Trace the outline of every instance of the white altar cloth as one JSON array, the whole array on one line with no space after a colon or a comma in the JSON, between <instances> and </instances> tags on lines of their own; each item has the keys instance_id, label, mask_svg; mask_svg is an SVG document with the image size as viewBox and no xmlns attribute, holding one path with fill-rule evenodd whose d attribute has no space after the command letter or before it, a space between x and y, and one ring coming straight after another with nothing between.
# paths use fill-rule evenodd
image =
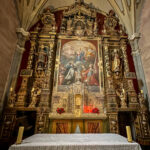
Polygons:
<instances>
[{"instance_id":1,"label":"white altar cloth","mask_svg":"<svg viewBox=\"0 0 150 150\"><path fill-rule=\"evenodd\" d=\"M10 147L9 150L141 150L140 146L137 142L129 143L125 137L115 134L36 134L32 136L23 140L21 144L17 145L15 144Z\"/></svg>"}]
</instances>

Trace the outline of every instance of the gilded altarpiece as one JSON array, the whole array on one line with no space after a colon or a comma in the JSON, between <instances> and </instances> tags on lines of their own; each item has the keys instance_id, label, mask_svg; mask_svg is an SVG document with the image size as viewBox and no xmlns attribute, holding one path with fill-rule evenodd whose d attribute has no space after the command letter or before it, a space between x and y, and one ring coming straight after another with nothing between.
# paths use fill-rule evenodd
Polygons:
<instances>
[{"instance_id":1,"label":"gilded altarpiece","mask_svg":"<svg viewBox=\"0 0 150 150\"><path fill-rule=\"evenodd\" d=\"M16 88L19 84L19 88L18 90L10 88L10 92L8 96L8 102L4 114L2 127L0 133L0 138L5 139L11 138L17 122L23 116L19 116L16 114L22 113L28 120L29 115L24 115L27 112L35 112L35 133L99 133L108 132L121 134L121 129L125 127L120 128L120 125L125 124L117 117L127 113L134 117L130 120L131 125L135 130L137 141L145 144L149 142L150 136L148 120L148 110L146 106L146 100L144 99L143 92L138 89L137 81L129 42L128 41L128 37L115 14L112 10L107 14L79 0L70 6L56 10L52 10L49 8L45 9L41 15L38 23L34 25L30 33L30 48L27 49L29 56L22 57L27 59L21 62L27 61L25 66L20 68L21 83L18 82ZM23 124L27 130L30 124Z\"/></svg>"}]
</instances>

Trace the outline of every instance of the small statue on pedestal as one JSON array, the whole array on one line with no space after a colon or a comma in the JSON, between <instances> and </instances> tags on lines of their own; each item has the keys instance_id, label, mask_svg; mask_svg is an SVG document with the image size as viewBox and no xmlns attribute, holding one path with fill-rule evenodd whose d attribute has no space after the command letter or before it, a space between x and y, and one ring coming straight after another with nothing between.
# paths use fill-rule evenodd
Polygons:
<instances>
[{"instance_id":1,"label":"small statue on pedestal","mask_svg":"<svg viewBox=\"0 0 150 150\"><path fill-rule=\"evenodd\" d=\"M33 88L31 92L31 99L32 99L30 104L29 107L35 107L37 103L37 96L40 95L41 91L40 89L35 89Z\"/></svg>"},{"instance_id":2,"label":"small statue on pedestal","mask_svg":"<svg viewBox=\"0 0 150 150\"><path fill-rule=\"evenodd\" d=\"M142 112L147 112L148 108L146 107L146 103L142 89L141 91L138 95L138 97L140 105Z\"/></svg>"},{"instance_id":3,"label":"small statue on pedestal","mask_svg":"<svg viewBox=\"0 0 150 150\"><path fill-rule=\"evenodd\" d=\"M94 30L93 28L94 34L95 35L97 35L97 23L95 19L94 26Z\"/></svg>"},{"instance_id":4,"label":"small statue on pedestal","mask_svg":"<svg viewBox=\"0 0 150 150\"><path fill-rule=\"evenodd\" d=\"M117 48L116 50L115 48L114 53L112 64L112 71L114 74L116 79L117 78L118 78L120 74L121 70L121 62L119 54Z\"/></svg>"},{"instance_id":5,"label":"small statue on pedestal","mask_svg":"<svg viewBox=\"0 0 150 150\"><path fill-rule=\"evenodd\" d=\"M126 92L124 88L123 89L122 87L121 92L116 91L117 96L121 99L120 100L121 108L127 108L127 97Z\"/></svg>"}]
</instances>

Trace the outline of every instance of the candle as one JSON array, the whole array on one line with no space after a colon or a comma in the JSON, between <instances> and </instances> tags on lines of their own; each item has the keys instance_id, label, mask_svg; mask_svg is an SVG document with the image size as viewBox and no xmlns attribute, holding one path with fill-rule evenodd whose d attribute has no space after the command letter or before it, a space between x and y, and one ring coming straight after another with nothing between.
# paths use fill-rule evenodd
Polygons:
<instances>
[{"instance_id":1,"label":"candle","mask_svg":"<svg viewBox=\"0 0 150 150\"><path fill-rule=\"evenodd\" d=\"M143 90L141 90L141 93L143 93Z\"/></svg>"},{"instance_id":2,"label":"candle","mask_svg":"<svg viewBox=\"0 0 150 150\"><path fill-rule=\"evenodd\" d=\"M126 129L128 142L132 142L132 139L131 130L130 126L126 126Z\"/></svg>"},{"instance_id":3,"label":"candle","mask_svg":"<svg viewBox=\"0 0 150 150\"><path fill-rule=\"evenodd\" d=\"M11 93L13 90L12 86L10 89Z\"/></svg>"},{"instance_id":4,"label":"candle","mask_svg":"<svg viewBox=\"0 0 150 150\"><path fill-rule=\"evenodd\" d=\"M22 125L20 128L19 126L19 129L17 139L16 144L21 144L23 136L24 128Z\"/></svg>"}]
</instances>

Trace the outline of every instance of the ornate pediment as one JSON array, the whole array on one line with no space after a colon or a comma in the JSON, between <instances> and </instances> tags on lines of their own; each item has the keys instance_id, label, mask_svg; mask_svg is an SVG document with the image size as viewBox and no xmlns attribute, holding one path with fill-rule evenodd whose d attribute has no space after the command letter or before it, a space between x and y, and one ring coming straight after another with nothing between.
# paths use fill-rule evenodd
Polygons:
<instances>
[{"instance_id":1,"label":"ornate pediment","mask_svg":"<svg viewBox=\"0 0 150 150\"><path fill-rule=\"evenodd\" d=\"M88 16L89 17L95 18L96 17L96 13L94 9L90 8L90 6L89 5L84 3L85 2L77 1L76 3L71 6L66 10L64 12L64 16L67 16L65 17L75 15L79 13L79 12L83 14L84 15Z\"/></svg>"},{"instance_id":2,"label":"ornate pediment","mask_svg":"<svg viewBox=\"0 0 150 150\"><path fill-rule=\"evenodd\" d=\"M69 35L82 36L96 36L97 34L97 26L96 13L95 9L90 8L89 5L85 4L85 3L80 1L76 1L75 4L74 4L64 11L63 14L64 17L62 21L61 30L61 34Z\"/></svg>"},{"instance_id":3,"label":"ornate pediment","mask_svg":"<svg viewBox=\"0 0 150 150\"><path fill-rule=\"evenodd\" d=\"M41 21L43 25L42 33L55 32L56 32L56 25L55 18L53 13L51 13L50 9L45 9L41 16L39 17L41 17Z\"/></svg>"}]
</instances>

